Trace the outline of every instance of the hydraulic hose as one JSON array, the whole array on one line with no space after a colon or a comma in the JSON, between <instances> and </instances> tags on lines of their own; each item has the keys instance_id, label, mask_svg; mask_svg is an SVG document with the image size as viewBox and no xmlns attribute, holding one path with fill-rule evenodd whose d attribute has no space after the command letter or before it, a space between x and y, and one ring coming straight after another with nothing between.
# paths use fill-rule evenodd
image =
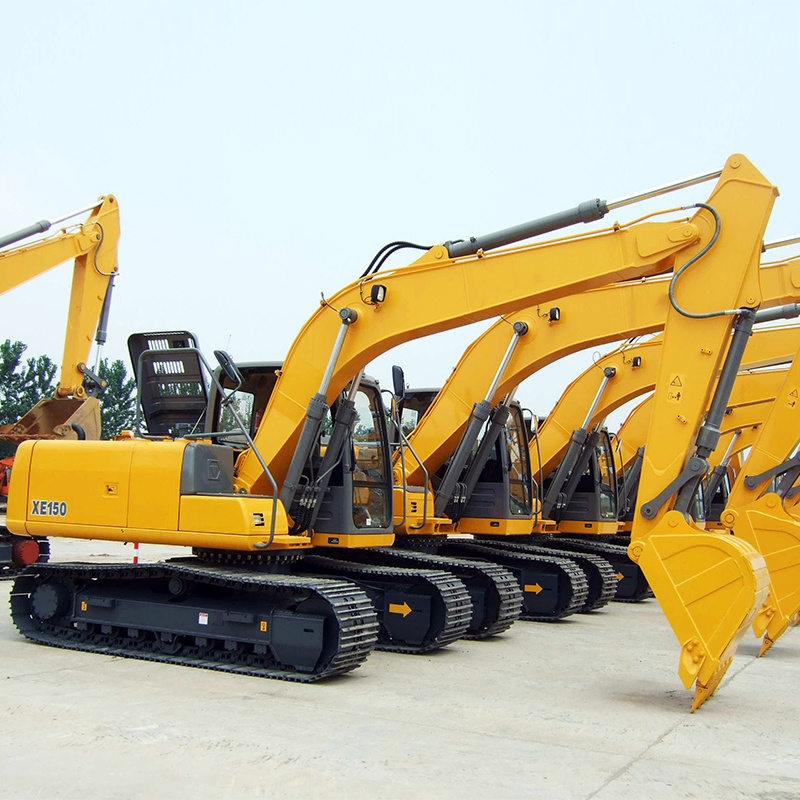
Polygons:
<instances>
[{"instance_id":1,"label":"hydraulic hose","mask_svg":"<svg viewBox=\"0 0 800 800\"><path fill-rule=\"evenodd\" d=\"M669 299L673 308L684 317L695 319L704 319L722 316L734 316L740 313L740 309L733 309L699 313L686 310L679 305L675 297L675 287L678 280L685 271L703 257L717 242L721 228L721 220L717 211L711 206L705 203L697 203L691 206L685 206L684 209L701 208L710 212L715 220L715 230L711 239L705 247L678 270L673 275L669 288Z\"/></svg>"}]
</instances>

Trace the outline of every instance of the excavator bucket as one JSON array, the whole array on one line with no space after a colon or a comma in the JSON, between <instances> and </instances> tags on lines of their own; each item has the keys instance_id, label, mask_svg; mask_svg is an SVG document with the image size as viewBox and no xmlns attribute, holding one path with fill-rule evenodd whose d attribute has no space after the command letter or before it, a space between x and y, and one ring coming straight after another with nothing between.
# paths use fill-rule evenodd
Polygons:
<instances>
[{"instance_id":1,"label":"excavator bucket","mask_svg":"<svg viewBox=\"0 0 800 800\"><path fill-rule=\"evenodd\" d=\"M757 637L764 637L759 655L763 655L786 630L794 624L794 620L800 607L800 524L783 509L781 499L776 493L768 493L739 511L726 511L721 518L725 524L729 524L737 535L755 544L759 551L765 554L770 576L770 593L764 604L760 607L753 621L753 631Z\"/></svg>"},{"instance_id":2,"label":"excavator bucket","mask_svg":"<svg viewBox=\"0 0 800 800\"><path fill-rule=\"evenodd\" d=\"M16 443L30 439L99 440L101 435L101 416L99 399L90 397L85 399L67 398L49 398L41 400L15 424L0 426L0 440Z\"/></svg>"},{"instance_id":3,"label":"excavator bucket","mask_svg":"<svg viewBox=\"0 0 800 800\"><path fill-rule=\"evenodd\" d=\"M630 555L641 567L681 645L679 675L686 689L697 683L692 711L696 710L714 692L729 666L738 644L766 599L769 586L769 577L764 559L752 546L731 535L706 532L693 527L680 512L670 511L662 519L647 540L633 542L629 549Z\"/></svg>"}]
</instances>

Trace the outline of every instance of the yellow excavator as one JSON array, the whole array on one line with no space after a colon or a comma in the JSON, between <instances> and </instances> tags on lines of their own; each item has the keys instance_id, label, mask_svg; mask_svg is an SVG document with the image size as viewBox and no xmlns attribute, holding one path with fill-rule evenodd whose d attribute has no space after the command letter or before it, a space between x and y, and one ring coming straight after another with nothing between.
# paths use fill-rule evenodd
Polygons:
<instances>
[{"instance_id":1,"label":"yellow excavator","mask_svg":"<svg viewBox=\"0 0 800 800\"><path fill-rule=\"evenodd\" d=\"M364 566L331 557L333 551L391 545L393 538L391 465L382 406L377 396L358 398L368 361L400 342L609 283L675 270L664 341L697 342L706 360L685 357L682 368L693 381L678 410L689 430L698 427L735 318L743 329L751 325L762 299L758 279L758 255L776 190L743 156L732 156L723 170L690 181L720 177L711 197L686 220L658 223L641 221L599 233L509 248L504 246L567 224L599 218L615 204L593 201L567 213L495 235L435 246L410 266L378 273L383 260L399 243L388 245L359 279L329 299L305 325L274 379L255 437L240 424L247 446L233 464L233 448L212 444L210 431L178 439L148 438L81 444L43 441L22 443L17 466L28 479L12 486L7 524L16 532L192 545L198 556L186 562L123 568L79 565L36 565L14 583L11 615L23 634L36 641L87 650L132 655L277 677L311 680L359 666L377 637L373 603L380 616L413 614L403 596L415 594L395 572L369 597L385 567L363 574ZM704 697L764 587L763 562L751 548L733 546L693 527L674 506L672 486L660 509L645 503L647 529L635 530L632 553L642 564L696 669L682 663L681 674L698 680ZM688 545L682 549L704 572L709 551L735 575L742 591L729 598L715 638L708 642L701 611L669 583L675 562L669 548L676 536ZM654 481L671 477L654 462L683 463L694 436L650 436L642 480L646 498ZM428 628L444 639L458 626L442 592L429 594ZM678 303L716 295L730 312L698 321ZM309 554L298 563L338 578L298 575L292 561L312 548L326 548L327 556ZM740 336L736 336L719 385L739 369ZM267 573L234 566L256 561L293 570L293 574ZM226 354L219 352L220 367L235 387L242 377ZM222 405L236 418L235 395L218 386ZM93 466L78 485L72 478L76 458ZM712 585L708 595L716 615L724 588ZM674 368L675 347L665 346L661 369ZM354 464L353 435L364 436L357 454L370 463ZM711 451L708 423L701 433L704 450ZM329 421L330 437L322 453L321 437ZM691 563L678 567L683 575L698 573ZM450 598L458 596L455 577Z\"/></svg>"},{"instance_id":2,"label":"yellow excavator","mask_svg":"<svg viewBox=\"0 0 800 800\"><path fill-rule=\"evenodd\" d=\"M558 468L577 439L579 445L587 440L589 431L600 429L609 415L625 404L652 391L655 387L663 339L657 336L645 342L627 344L598 359L569 385L541 428L534 463L534 470L548 476ZM619 518L624 518L637 484L629 478L631 470L643 446L653 400L649 398L634 409L616 435L612 452L615 458L614 472L620 475L617 493L620 497ZM800 346L800 325L755 329L743 359L742 369L752 370L773 365L789 363ZM607 526L598 524L599 515L584 518L578 513L571 516L582 521L561 529L566 533L616 533L616 521ZM753 381L763 381L767 387L775 384L769 373L753 373ZM751 383L743 384L741 374L734 386L732 397L737 397ZM572 459L573 463L579 463L577 456Z\"/></svg>"},{"instance_id":3,"label":"yellow excavator","mask_svg":"<svg viewBox=\"0 0 800 800\"><path fill-rule=\"evenodd\" d=\"M17 422L0 427L0 439L16 444L32 440L98 440L101 435L100 403L96 396L106 385L87 365L93 335L99 346L105 342L113 281L118 271L117 250L120 229L118 205L115 196L106 195L91 205L52 220L43 220L0 238L0 295L70 259L74 259L73 275L64 348L58 385L54 397L41 400ZM48 555L50 546L43 537L17 536L0 527L0 575L9 574ZM66 228L54 235L24 246L18 243L89 211L89 215L84 223ZM3 464L2 481L7 489L14 463Z\"/></svg>"}]
</instances>

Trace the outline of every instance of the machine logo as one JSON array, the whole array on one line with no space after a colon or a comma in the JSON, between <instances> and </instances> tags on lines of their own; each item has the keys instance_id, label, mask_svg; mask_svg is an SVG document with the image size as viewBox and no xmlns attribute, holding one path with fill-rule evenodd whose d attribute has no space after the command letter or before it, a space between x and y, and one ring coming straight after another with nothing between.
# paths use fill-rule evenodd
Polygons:
<instances>
[{"instance_id":1,"label":"machine logo","mask_svg":"<svg viewBox=\"0 0 800 800\"><path fill-rule=\"evenodd\" d=\"M67 503L62 501L54 501L32 500L31 516L44 516L65 517L67 514Z\"/></svg>"}]
</instances>

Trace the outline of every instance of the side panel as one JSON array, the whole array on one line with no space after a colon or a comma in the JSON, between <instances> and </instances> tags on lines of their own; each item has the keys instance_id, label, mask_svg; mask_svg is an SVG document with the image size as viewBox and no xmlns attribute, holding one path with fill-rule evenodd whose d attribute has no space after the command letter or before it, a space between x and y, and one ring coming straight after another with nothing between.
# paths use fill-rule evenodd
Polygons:
<instances>
[{"instance_id":1,"label":"side panel","mask_svg":"<svg viewBox=\"0 0 800 800\"><path fill-rule=\"evenodd\" d=\"M128 525L129 479L135 442L92 442L88 441L62 442L38 441L33 444L28 483L28 502L24 517L28 523L78 523L82 525L124 527ZM15 466L10 494L14 492L13 484L19 470Z\"/></svg>"},{"instance_id":2,"label":"side panel","mask_svg":"<svg viewBox=\"0 0 800 800\"><path fill-rule=\"evenodd\" d=\"M136 447L131 459L130 470L129 526L133 528L151 528L174 531L178 529L181 467L186 442L179 441L173 442L154 442L142 441L142 445L152 445Z\"/></svg>"}]
</instances>

